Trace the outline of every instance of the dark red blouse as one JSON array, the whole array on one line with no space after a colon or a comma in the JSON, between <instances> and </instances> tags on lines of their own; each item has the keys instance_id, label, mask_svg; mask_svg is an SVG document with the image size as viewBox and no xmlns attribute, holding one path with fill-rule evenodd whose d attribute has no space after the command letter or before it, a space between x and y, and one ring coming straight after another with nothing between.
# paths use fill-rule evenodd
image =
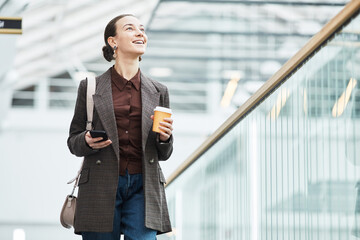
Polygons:
<instances>
[{"instance_id":1,"label":"dark red blouse","mask_svg":"<svg viewBox=\"0 0 360 240\"><path fill-rule=\"evenodd\" d=\"M127 169L130 174L142 173L142 134L141 130L142 110L140 82L140 68L137 73L132 79L128 80L124 78L119 74L118 74L113 66L111 71L112 89L112 93L114 110L117 126L119 143L120 157L120 162L119 175L125 175Z\"/></svg>"}]
</instances>

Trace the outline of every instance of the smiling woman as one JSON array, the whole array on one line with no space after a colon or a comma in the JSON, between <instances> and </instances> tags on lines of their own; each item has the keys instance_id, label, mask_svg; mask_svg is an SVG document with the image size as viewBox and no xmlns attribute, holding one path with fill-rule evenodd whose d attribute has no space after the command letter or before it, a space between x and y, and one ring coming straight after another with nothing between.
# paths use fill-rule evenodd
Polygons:
<instances>
[{"instance_id":1,"label":"smiling woman","mask_svg":"<svg viewBox=\"0 0 360 240\"><path fill-rule=\"evenodd\" d=\"M169 117L160 122L159 133L151 130L153 118L153 110L158 106L169 108L169 97L167 87L145 76L139 69L139 62L147 47L147 38L144 27L138 19L132 15L127 14L118 16L111 20L105 28L103 54L107 61L115 60L115 64L104 73L96 78L96 91L93 97L94 104L93 129L104 131L108 134L108 140L104 140L100 137L92 137L89 132L85 130L86 120L86 98L87 80L83 80L80 85L73 119L71 123L68 144L70 151L77 156L85 157L80 179L74 226L76 234L81 234L84 240L119 240L122 232L126 239L140 239L151 240L156 239L157 234L171 231L171 226L168 214L164 188L165 180L158 160L166 160L170 157L173 147L172 126L173 120Z\"/></svg>"},{"instance_id":2,"label":"smiling woman","mask_svg":"<svg viewBox=\"0 0 360 240\"><path fill-rule=\"evenodd\" d=\"M114 60L118 53L120 57L124 56L121 54L132 53L130 56L135 54L135 56L139 54L141 55L145 53L146 48L147 44L147 37L145 33L145 27L141 24L137 18L130 14L125 14L117 17L110 21L105 30L104 39L106 44L103 48L103 52L104 56L107 61ZM135 43L137 48L133 48Z\"/></svg>"}]
</instances>

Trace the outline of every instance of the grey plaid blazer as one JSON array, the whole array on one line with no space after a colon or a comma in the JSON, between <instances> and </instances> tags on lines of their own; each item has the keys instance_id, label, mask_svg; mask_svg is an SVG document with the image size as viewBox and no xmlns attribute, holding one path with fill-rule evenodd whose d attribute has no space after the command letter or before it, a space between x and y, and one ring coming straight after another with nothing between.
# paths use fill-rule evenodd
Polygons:
<instances>
[{"instance_id":1,"label":"grey plaid blazer","mask_svg":"<svg viewBox=\"0 0 360 240\"><path fill-rule=\"evenodd\" d=\"M70 127L69 136L67 143L70 150L74 155L85 158L79 182L78 200L75 216L75 233L80 234L85 231L100 232L111 232L113 228L114 209L118 182L118 170L120 158L119 153L119 145L117 133L117 129L113 107L111 85L111 68L96 79L96 91L93 96L94 106L93 127L98 130L105 130L112 141L112 145L100 150L93 150L86 145L85 138L85 127L87 118L86 111L86 92L87 84L86 80L81 81L78 90L78 95L73 118ZM169 99L167 87L141 74L142 120L143 177L144 181L145 211L145 226L161 233L172 231L168 213L164 188L165 180L158 161L168 159L172 152L173 136L168 143L160 143L158 137L151 129L152 125L151 116L155 107L160 106L169 107Z\"/></svg>"}]
</instances>

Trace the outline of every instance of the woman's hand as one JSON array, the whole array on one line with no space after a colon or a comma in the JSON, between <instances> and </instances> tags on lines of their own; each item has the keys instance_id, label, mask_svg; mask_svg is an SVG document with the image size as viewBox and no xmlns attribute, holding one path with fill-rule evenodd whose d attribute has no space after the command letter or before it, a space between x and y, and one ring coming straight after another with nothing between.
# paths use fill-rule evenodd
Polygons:
<instances>
[{"instance_id":1,"label":"woman's hand","mask_svg":"<svg viewBox=\"0 0 360 240\"><path fill-rule=\"evenodd\" d=\"M160 140L164 142L165 142L169 139L172 134L173 128L172 123L173 125L173 119L171 118L164 118L164 121L166 122L160 122L160 130L163 130L159 132L160 136ZM154 120L154 116L152 115L151 114L151 119Z\"/></svg>"},{"instance_id":2,"label":"woman's hand","mask_svg":"<svg viewBox=\"0 0 360 240\"><path fill-rule=\"evenodd\" d=\"M104 148L112 144L112 141L109 139L105 141L100 141L103 139L102 137L92 138L89 132L89 130L85 135L85 140L88 145L93 149L99 149Z\"/></svg>"}]
</instances>

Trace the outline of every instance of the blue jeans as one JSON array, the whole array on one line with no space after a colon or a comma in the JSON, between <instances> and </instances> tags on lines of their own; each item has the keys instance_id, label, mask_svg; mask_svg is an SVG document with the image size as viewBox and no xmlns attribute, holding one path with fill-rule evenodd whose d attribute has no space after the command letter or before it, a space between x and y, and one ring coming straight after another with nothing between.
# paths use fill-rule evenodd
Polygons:
<instances>
[{"instance_id":1,"label":"blue jeans","mask_svg":"<svg viewBox=\"0 0 360 240\"><path fill-rule=\"evenodd\" d=\"M119 240L122 232L125 240L155 240L156 238L157 231L145 227L144 220L144 198L142 174L130 174L126 171L126 176L119 176L118 186L117 191L115 209L113 228L113 232L104 233L94 232L83 232L82 235L83 240Z\"/></svg>"}]
</instances>

